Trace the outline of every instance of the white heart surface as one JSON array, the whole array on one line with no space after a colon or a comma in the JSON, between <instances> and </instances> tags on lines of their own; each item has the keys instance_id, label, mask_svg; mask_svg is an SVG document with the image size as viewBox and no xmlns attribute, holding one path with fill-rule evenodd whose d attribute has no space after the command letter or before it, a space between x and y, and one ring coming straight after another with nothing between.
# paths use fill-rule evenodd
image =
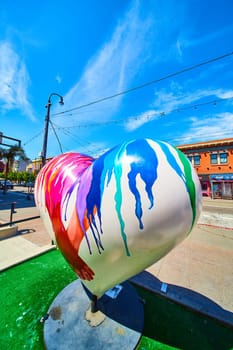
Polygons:
<instances>
[{"instance_id":1,"label":"white heart surface","mask_svg":"<svg viewBox=\"0 0 233 350\"><path fill-rule=\"evenodd\" d=\"M189 234L197 221L201 211L202 197L200 184L197 174L189 161L183 153L165 142L146 139L140 139L126 142L108 151L97 159L77 153L66 153L53 159L43 167L36 180L35 191L36 202L49 233L55 238L59 248L66 259L82 280L85 285L94 295L101 296L107 290L137 274L157 261L166 254Z\"/></svg>"}]
</instances>

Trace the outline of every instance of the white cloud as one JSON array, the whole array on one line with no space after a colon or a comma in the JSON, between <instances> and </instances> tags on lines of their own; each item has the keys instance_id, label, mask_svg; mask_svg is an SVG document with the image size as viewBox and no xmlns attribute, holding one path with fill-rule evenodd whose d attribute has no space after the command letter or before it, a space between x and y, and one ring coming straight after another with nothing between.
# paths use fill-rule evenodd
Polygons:
<instances>
[{"instance_id":1,"label":"white cloud","mask_svg":"<svg viewBox=\"0 0 233 350\"><path fill-rule=\"evenodd\" d=\"M157 107L159 110L163 110L164 112L169 113L169 111L173 111L174 109L178 109L186 106L200 102L201 100L209 97L211 99L225 99L233 97L233 90L215 89L198 89L194 91L187 90L183 89L179 84L172 83L168 89L163 89L155 93L155 99L153 105Z\"/></svg>"},{"instance_id":2,"label":"white cloud","mask_svg":"<svg viewBox=\"0 0 233 350\"><path fill-rule=\"evenodd\" d=\"M151 121L159 118L162 116L160 112L158 111L155 112L154 110L149 110L144 112L139 115L128 118L124 125L127 131L131 131L135 130L145 124Z\"/></svg>"},{"instance_id":3,"label":"white cloud","mask_svg":"<svg viewBox=\"0 0 233 350\"><path fill-rule=\"evenodd\" d=\"M149 31L151 25L149 16L145 19L140 19L140 11L138 1L135 1L131 9L126 14L124 18L119 22L112 35L109 41L105 43L97 53L88 62L80 79L68 92L64 97L65 105L65 109L71 108L103 98L120 92L127 88L134 77L140 72L140 68L143 64L143 60L147 57L146 50L147 42L146 37ZM110 118L113 113L120 105L123 95L120 96L95 106L95 118L103 117ZM82 115L82 119L86 121L93 118L92 114L88 113L88 109L84 108L87 112ZM58 114L61 111L57 109Z\"/></svg>"},{"instance_id":4,"label":"white cloud","mask_svg":"<svg viewBox=\"0 0 233 350\"><path fill-rule=\"evenodd\" d=\"M233 117L232 113L227 112L225 113L220 113L213 115L205 116L205 118L201 119L194 117L190 118L189 123L189 130L183 134L180 138L173 139L173 141L177 141L179 143L188 143L202 140L203 141L231 137L233 133L233 122L232 124Z\"/></svg>"},{"instance_id":5,"label":"white cloud","mask_svg":"<svg viewBox=\"0 0 233 350\"><path fill-rule=\"evenodd\" d=\"M183 56L183 52L182 43L179 39L176 41L176 46L175 44L176 48L177 54L180 58Z\"/></svg>"},{"instance_id":6,"label":"white cloud","mask_svg":"<svg viewBox=\"0 0 233 350\"><path fill-rule=\"evenodd\" d=\"M207 102L208 100L229 99L233 98L233 90L215 89L204 89L206 90L199 89L193 92L189 91L185 91L181 88L179 84L172 82L168 89L162 89L158 92L155 93L155 99L153 104L157 108L142 112L140 115L133 117L129 118L125 124L125 126L128 131L132 131L144 125L151 121L168 115L176 110L184 108L188 108L202 102L201 99L210 98L204 102Z\"/></svg>"},{"instance_id":7,"label":"white cloud","mask_svg":"<svg viewBox=\"0 0 233 350\"><path fill-rule=\"evenodd\" d=\"M183 49L187 49L203 45L207 46L214 42L219 42L228 35L229 35L229 32L233 30L233 26L232 24L228 26L222 26L221 29L217 26L216 25L216 30L213 30L209 32L208 31L199 33L199 37L194 31L195 35L194 35L185 36L185 32L184 32L179 36L178 40L179 44Z\"/></svg>"},{"instance_id":8,"label":"white cloud","mask_svg":"<svg viewBox=\"0 0 233 350\"><path fill-rule=\"evenodd\" d=\"M64 97L65 105L63 110L68 110L117 93L128 89L132 83L133 79L138 76L144 69L145 62L149 65L153 66L153 75L156 71L158 62L165 64L172 58L173 61L181 61L185 50L189 47L189 42L184 40L176 33L181 21L171 21L174 15L173 11L169 10L169 16L166 8L166 14L161 20L158 4L154 5L153 9L153 13L145 15L139 5L138 1L132 2L132 7L118 24L113 33L109 41L105 43L97 53L91 58L86 66L80 79L68 92ZM153 103L145 107L141 114L128 118L124 124L126 131L132 131L137 129L151 121L168 115L176 109L201 102L205 99L224 98L231 95L233 91L225 91L221 89L208 88L204 90L199 88L195 91L190 91L190 85L194 89L195 85L200 87L200 76L198 73L195 78L185 81L182 86L172 81L167 89L161 89L155 94ZM74 124L77 119L79 123L97 120L103 122L110 120L115 111L120 107L124 95L120 95L119 97L96 104L90 106L81 110L72 111L69 117L69 121L71 117ZM67 124L67 119L66 115L60 115L59 124ZM60 106L55 112L61 112ZM162 36L158 33L163 32ZM143 20L140 18L144 16Z\"/></svg>"},{"instance_id":9,"label":"white cloud","mask_svg":"<svg viewBox=\"0 0 233 350\"><path fill-rule=\"evenodd\" d=\"M229 99L233 98L233 90L225 90L221 89L223 90L219 90L218 95L218 97L224 99L228 99L229 97Z\"/></svg>"},{"instance_id":10,"label":"white cloud","mask_svg":"<svg viewBox=\"0 0 233 350\"><path fill-rule=\"evenodd\" d=\"M28 88L30 80L25 63L13 49L10 43L3 40L0 44L0 103L0 107L3 112L10 110L17 109L32 120L35 120L35 117L32 108L28 99Z\"/></svg>"},{"instance_id":11,"label":"white cloud","mask_svg":"<svg viewBox=\"0 0 233 350\"><path fill-rule=\"evenodd\" d=\"M55 78L55 79L59 85L60 83L61 85L62 80L61 76L58 74L57 74Z\"/></svg>"}]
</instances>

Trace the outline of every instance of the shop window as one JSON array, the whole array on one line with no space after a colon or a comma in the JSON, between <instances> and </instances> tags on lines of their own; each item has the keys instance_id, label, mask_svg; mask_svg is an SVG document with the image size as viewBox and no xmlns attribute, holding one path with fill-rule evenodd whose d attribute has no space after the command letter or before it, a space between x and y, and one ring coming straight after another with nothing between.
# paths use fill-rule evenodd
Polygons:
<instances>
[{"instance_id":1,"label":"shop window","mask_svg":"<svg viewBox=\"0 0 233 350\"><path fill-rule=\"evenodd\" d=\"M194 158L194 165L200 165L200 155L194 155L193 160Z\"/></svg>"},{"instance_id":2,"label":"shop window","mask_svg":"<svg viewBox=\"0 0 233 350\"><path fill-rule=\"evenodd\" d=\"M222 193L222 197L228 199L233 199L233 182L224 182L223 184Z\"/></svg>"},{"instance_id":3,"label":"shop window","mask_svg":"<svg viewBox=\"0 0 233 350\"><path fill-rule=\"evenodd\" d=\"M227 163L227 154L225 151L224 153L220 153L220 164L224 164Z\"/></svg>"},{"instance_id":4,"label":"shop window","mask_svg":"<svg viewBox=\"0 0 233 350\"><path fill-rule=\"evenodd\" d=\"M222 183L218 182L214 182L216 183L213 183L213 198L221 198L222 196Z\"/></svg>"},{"instance_id":5,"label":"shop window","mask_svg":"<svg viewBox=\"0 0 233 350\"><path fill-rule=\"evenodd\" d=\"M207 191L208 187L207 182L202 182L201 185L203 191Z\"/></svg>"},{"instance_id":6,"label":"shop window","mask_svg":"<svg viewBox=\"0 0 233 350\"><path fill-rule=\"evenodd\" d=\"M216 154L210 154L210 158L211 164L217 164L218 162L218 155Z\"/></svg>"}]
</instances>

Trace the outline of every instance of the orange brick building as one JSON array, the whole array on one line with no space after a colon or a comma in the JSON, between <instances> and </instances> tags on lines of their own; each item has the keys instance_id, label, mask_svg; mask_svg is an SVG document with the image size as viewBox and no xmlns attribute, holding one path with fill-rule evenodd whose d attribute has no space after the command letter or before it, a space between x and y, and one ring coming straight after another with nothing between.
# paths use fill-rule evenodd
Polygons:
<instances>
[{"instance_id":1,"label":"orange brick building","mask_svg":"<svg viewBox=\"0 0 233 350\"><path fill-rule=\"evenodd\" d=\"M190 144L186 144L177 146L189 159L195 168L200 180L202 188L202 192L204 196L209 196L213 198L220 198L233 199L233 138L225 138L227 139L216 140L205 142L201 142Z\"/></svg>"}]
</instances>

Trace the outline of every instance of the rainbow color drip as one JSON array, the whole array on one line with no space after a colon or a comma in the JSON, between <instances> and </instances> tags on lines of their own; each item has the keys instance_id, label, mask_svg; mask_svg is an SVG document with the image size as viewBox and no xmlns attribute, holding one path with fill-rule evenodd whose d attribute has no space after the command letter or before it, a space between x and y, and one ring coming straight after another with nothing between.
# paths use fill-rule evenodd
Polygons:
<instances>
[{"instance_id":1,"label":"rainbow color drip","mask_svg":"<svg viewBox=\"0 0 233 350\"><path fill-rule=\"evenodd\" d=\"M79 249L84 237L90 255L94 254L90 241L91 235L100 255L105 249L102 237L111 233L103 231L102 203L104 195L110 185L114 180L115 186L114 201L116 214L119 222L120 232L126 255L130 258L131 254L127 241L126 218L122 212L123 199L123 181L129 194L135 200L134 213L137 220L139 230L144 234L144 215L142 203L142 196L147 198L149 202L148 211L158 204L155 192L156 184L158 180L158 170L162 159L169 166L172 174L176 174L183 184L188 195L192 212L192 221L190 225L190 231L196 219L196 188L193 178L192 166L186 157L178 150L164 142L141 139L123 143L110 150L97 159L77 153L68 153L54 158L42 169L37 178L36 185L36 201L39 208L45 207L51 221L58 245L67 260L83 280L92 280L95 273L83 260L79 255ZM144 185L144 189L138 185L138 177Z\"/></svg>"}]
</instances>

